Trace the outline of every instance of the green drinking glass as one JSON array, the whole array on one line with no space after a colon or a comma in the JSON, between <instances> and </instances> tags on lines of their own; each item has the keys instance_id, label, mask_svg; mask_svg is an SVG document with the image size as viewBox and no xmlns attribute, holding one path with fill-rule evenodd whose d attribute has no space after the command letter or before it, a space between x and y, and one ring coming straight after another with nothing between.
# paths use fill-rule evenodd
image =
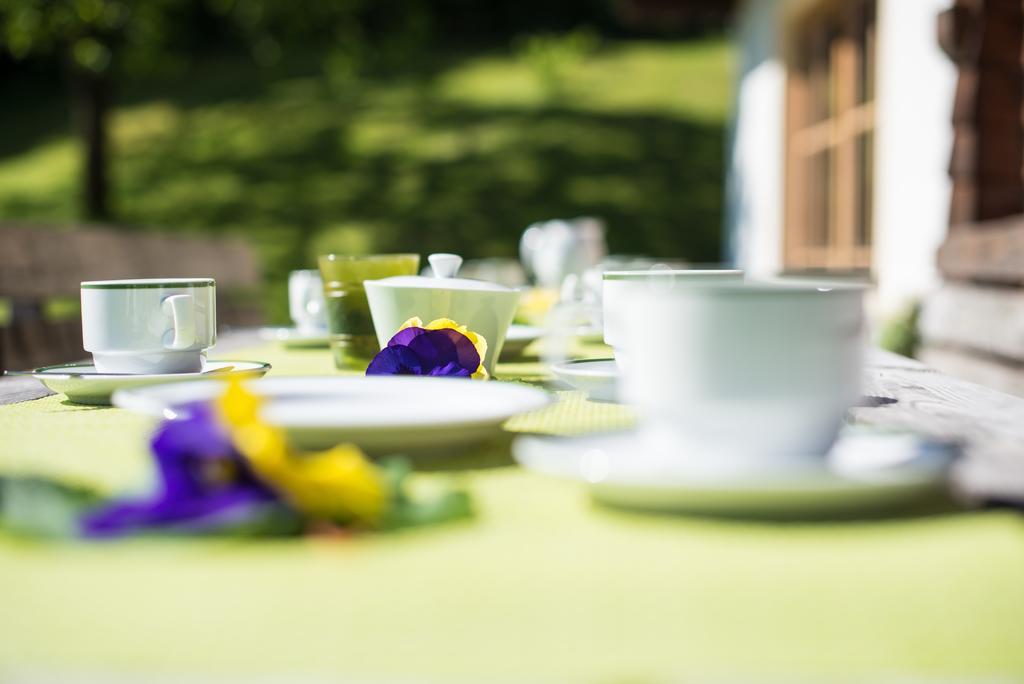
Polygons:
<instances>
[{"instance_id":1,"label":"green drinking glass","mask_svg":"<svg viewBox=\"0 0 1024 684\"><path fill-rule=\"evenodd\" d=\"M356 256L329 254L319 256L319 268L323 281L331 348L336 367L340 369L365 369L379 348L363 282L395 276L415 275L419 272L420 256L416 254L387 254Z\"/></svg>"}]
</instances>

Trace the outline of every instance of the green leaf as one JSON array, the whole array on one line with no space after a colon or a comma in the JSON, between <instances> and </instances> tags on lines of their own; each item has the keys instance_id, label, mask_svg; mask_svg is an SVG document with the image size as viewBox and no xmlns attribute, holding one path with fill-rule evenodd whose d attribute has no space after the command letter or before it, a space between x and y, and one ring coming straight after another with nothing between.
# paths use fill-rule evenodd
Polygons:
<instances>
[{"instance_id":1,"label":"green leaf","mask_svg":"<svg viewBox=\"0 0 1024 684\"><path fill-rule=\"evenodd\" d=\"M107 46L93 38L89 37L78 40L74 43L71 50L73 59L77 65L88 71L99 74L106 70L111 61L111 51Z\"/></svg>"},{"instance_id":2,"label":"green leaf","mask_svg":"<svg viewBox=\"0 0 1024 684\"><path fill-rule=\"evenodd\" d=\"M79 519L85 511L97 505L102 500L96 494L83 488L78 488L39 478L9 478L0 480L0 522L7 529L18 534L39 537L56 537L61 538L77 536L79 528Z\"/></svg>"},{"instance_id":3,"label":"green leaf","mask_svg":"<svg viewBox=\"0 0 1024 684\"><path fill-rule=\"evenodd\" d=\"M459 489L450 488L428 497L415 497L410 495L407 485L409 475L414 471L408 459L400 457L393 457L382 461L379 465L389 486L392 498L391 507L382 524L382 529L386 530L435 524L472 517L473 513L471 498L467 492Z\"/></svg>"},{"instance_id":4,"label":"green leaf","mask_svg":"<svg viewBox=\"0 0 1024 684\"><path fill-rule=\"evenodd\" d=\"M204 537L230 538L272 538L298 536L304 531L306 522L301 515L285 505L272 502L247 513L243 518L225 521L221 524L200 529L185 523L160 528L156 527L139 530L134 536Z\"/></svg>"},{"instance_id":5,"label":"green leaf","mask_svg":"<svg viewBox=\"0 0 1024 684\"><path fill-rule=\"evenodd\" d=\"M466 491L452 489L429 499L406 500L399 503L390 511L384 525L385 530L437 524L471 518L473 514L472 499Z\"/></svg>"}]
</instances>

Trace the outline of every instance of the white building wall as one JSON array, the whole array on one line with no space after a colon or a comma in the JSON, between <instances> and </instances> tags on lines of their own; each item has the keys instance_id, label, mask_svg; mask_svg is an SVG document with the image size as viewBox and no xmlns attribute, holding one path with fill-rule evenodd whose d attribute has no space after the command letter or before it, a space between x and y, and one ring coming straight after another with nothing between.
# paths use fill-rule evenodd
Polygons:
<instances>
[{"instance_id":1,"label":"white building wall","mask_svg":"<svg viewBox=\"0 0 1024 684\"><path fill-rule=\"evenodd\" d=\"M936 15L951 5L953 0L878 0L878 11L874 215L875 243L873 271L878 287L873 308L884 318L938 284L934 255L946 232L951 185L947 173L952 141L951 114L956 76L954 67L937 46ZM734 113L727 154L726 219L726 257L755 276L774 275L782 269L784 186L785 92L786 80L783 53L787 20L814 0L745 0L738 8L734 35L740 53Z\"/></svg>"},{"instance_id":2,"label":"white building wall","mask_svg":"<svg viewBox=\"0 0 1024 684\"><path fill-rule=\"evenodd\" d=\"M782 8L787 0L745 0L737 10L734 39L740 52L739 56L733 119L731 123L727 156L726 209L725 226L727 259L752 275L766 276L777 273L782 265L782 219L783 215L785 67L781 57L780 35Z\"/></svg>"},{"instance_id":3,"label":"white building wall","mask_svg":"<svg viewBox=\"0 0 1024 684\"><path fill-rule=\"evenodd\" d=\"M937 15L952 5L952 0L879 0L876 56L880 67L877 77L876 109L875 238L873 258L878 287L878 308L882 316L893 314L940 283L934 255L946 235L952 184L947 174L953 141L952 112L956 83L956 69L937 44Z\"/></svg>"}]
</instances>

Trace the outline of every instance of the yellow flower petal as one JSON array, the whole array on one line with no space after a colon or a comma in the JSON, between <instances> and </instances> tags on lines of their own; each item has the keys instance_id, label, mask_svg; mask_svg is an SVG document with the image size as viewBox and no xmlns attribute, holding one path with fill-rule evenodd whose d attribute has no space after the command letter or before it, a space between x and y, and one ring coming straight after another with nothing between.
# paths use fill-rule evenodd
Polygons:
<instances>
[{"instance_id":1,"label":"yellow flower petal","mask_svg":"<svg viewBox=\"0 0 1024 684\"><path fill-rule=\"evenodd\" d=\"M273 480L288 469L289 454L286 440L283 431L257 421L236 427L232 433L232 440L239 452L243 454L260 476L264 475Z\"/></svg>"},{"instance_id":2,"label":"yellow flower petal","mask_svg":"<svg viewBox=\"0 0 1024 684\"><path fill-rule=\"evenodd\" d=\"M405 322L401 325L397 332L411 327L424 327L421 319L417 317L412 317Z\"/></svg>"},{"instance_id":3,"label":"yellow flower petal","mask_svg":"<svg viewBox=\"0 0 1024 684\"><path fill-rule=\"evenodd\" d=\"M488 346L485 338L478 333L468 330L467 326L461 325L450 319L447 318L435 319L425 326L419 326L428 329L435 330L448 328L453 329L467 337L474 346L477 351L481 361L480 365L471 377L475 379L486 379L489 377L483 366L483 361L486 355Z\"/></svg>"},{"instance_id":4,"label":"yellow flower petal","mask_svg":"<svg viewBox=\"0 0 1024 684\"><path fill-rule=\"evenodd\" d=\"M236 446L249 462L257 476L275 490L296 509L310 516L368 524L378 523L387 507L388 495L385 481L374 465L367 460L359 448L353 445L340 445L326 451L295 455L289 453L282 432L259 424L252 424L236 431Z\"/></svg>"},{"instance_id":5,"label":"yellow flower petal","mask_svg":"<svg viewBox=\"0 0 1024 684\"><path fill-rule=\"evenodd\" d=\"M226 390L217 403L217 407L222 417L229 426L240 426L257 419L261 399L254 393L245 388L242 382L237 378L232 378Z\"/></svg>"},{"instance_id":6,"label":"yellow flower petal","mask_svg":"<svg viewBox=\"0 0 1024 684\"><path fill-rule=\"evenodd\" d=\"M329 450L290 459L287 468L275 474L273 479L293 505L310 515L335 519L350 519L357 522L374 524L379 521L387 506L387 490L385 482L376 468L367 460L359 449L352 445L340 445Z\"/></svg>"},{"instance_id":7,"label":"yellow flower petal","mask_svg":"<svg viewBox=\"0 0 1024 684\"><path fill-rule=\"evenodd\" d=\"M289 449L284 431L264 423L258 416L260 398L237 381L230 384L218 403L218 408L231 433L232 441L258 477L299 511L311 516L373 525L378 522L386 510L389 496L385 480L376 468L355 445L341 445L325 451L307 454L295 454Z\"/></svg>"},{"instance_id":8,"label":"yellow flower petal","mask_svg":"<svg viewBox=\"0 0 1024 684\"><path fill-rule=\"evenodd\" d=\"M466 332L467 328L465 325L461 325L450 319L446 318L440 318L434 320L422 327L426 329L434 330L450 328L462 333Z\"/></svg>"}]
</instances>

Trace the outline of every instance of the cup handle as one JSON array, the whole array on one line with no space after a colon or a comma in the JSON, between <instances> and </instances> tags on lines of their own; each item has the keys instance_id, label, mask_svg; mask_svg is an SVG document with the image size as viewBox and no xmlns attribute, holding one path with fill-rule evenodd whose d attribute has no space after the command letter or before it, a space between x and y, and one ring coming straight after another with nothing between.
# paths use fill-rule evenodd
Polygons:
<instances>
[{"instance_id":1,"label":"cup handle","mask_svg":"<svg viewBox=\"0 0 1024 684\"><path fill-rule=\"evenodd\" d=\"M166 348L174 350L186 349L194 345L196 341L195 308L192 295L181 294L168 296L163 300L162 307L165 314L170 316L172 320L172 326L173 338L169 344L164 343Z\"/></svg>"},{"instance_id":2,"label":"cup handle","mask_svg":"<svg viewBox=\"0 0 1024 684\"><path fill-rule=\"evenodd\" d=\"M300 291L301 295L302 306L306 313L315 316L319 314L320 310L320 305L315 296L315 287L321 283L313 278L307 278L303 283Z\"/></svg>"}]
</instances>

